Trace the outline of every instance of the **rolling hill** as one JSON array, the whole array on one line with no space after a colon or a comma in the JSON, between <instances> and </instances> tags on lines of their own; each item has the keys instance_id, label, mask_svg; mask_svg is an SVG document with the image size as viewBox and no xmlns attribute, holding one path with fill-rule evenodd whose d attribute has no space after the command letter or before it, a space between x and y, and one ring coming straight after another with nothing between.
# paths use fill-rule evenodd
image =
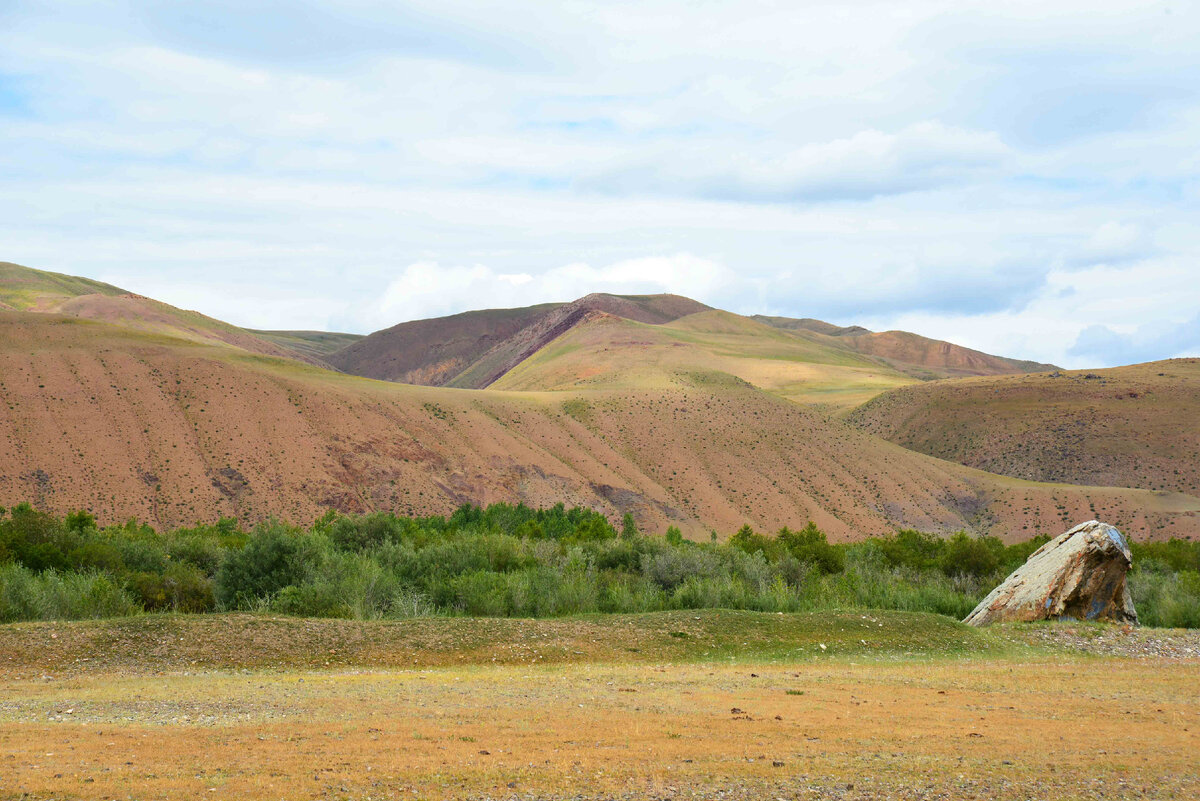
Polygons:
<instances>
[{"instance_id":1,"label":"rolling hill","mask_svg":"<svg viewBox=\"0 0 1200 801\"><path fill-rule=\"evenodd\" d=\"M693 371L670 376L657 388L562 392L470 391L373 381L232 348L57 315L0 312L0 437L6 457L0 476L0 504L29 500L56 512L88 507L107 523L134 517L159 525L179 525L229 514L251 522L271 515L305 523L329 508L353 511L388 509L417 513L446 512L464 502L520 501L531 504L584 504L616 516L630 511L647 531L677 525L694 537L713 528L727 534L746 521L764 530L814 519L839 540L910 526L943 533L964 527L1014 538L1097 515L1158 535L1195 535L1200 500L1189 496L1130 490L1042 485L1002 478L905 450L719 371Z\"/></svg>"},{"instance_id":2,"label":"rolling hill","mask_svg":"<svg viewBox=\"0 0 1200 801\"><path fill-rule=\"evenodd\" d=\"M599 293L568 303L551 303L519 308L473 311L440 318L406 322L372 334L328 357L330 364L344 372L365 377L423 385L483 388L571 326L589 311L600 311L643 323L663 323L709 307L689 299L671 295L621 296Z\"/></svg>"},{"instance_id":3,"label":"rolling hill","mask_svg":"<svg viewBox=\"0 0 1200 801\"><path fill-rule=\"evenodd\" d=\"M1004 475L1040 481L1128 486L1200 494L1200 359L1181 359L1092 371L1074 371L942 381L902 388L879 396L854 411L848 418L862 429L914 450Z\"/></svg>"},{"instance_id":4,"label":"rolling hill","mask_svg":"<svg viewBox=\"0 0 1200 801\"><path fill-rule=\"evenodd\" d=\"M296 348L283 343L278 336L273 340L197 312L184 310L98 281L43 271L5 262L0 264L0 301L13 309L29 312L57 314L111 323L123 327L199 342L223 345L265 355L296 359L323 366L329 367L313 350L312 346Z\"/></svg>"},{"instance_id":5,"label":"rolling hill","mask_svg":"<svg viewBox=\"0 0 1200 801\"><path fill-rule=\"evenodd\" d=\"M17 269L24 283L3 292L4 303L32 311L0 311L0 505L28 500L57 513L87 507L107 523L135 517L162 527L231 515L251 522L273 516L305 524L328 509L445 513L461 503L583 504L617 517L628 512L648 531L676 524L691 536L730 532L747 522L764 531L814 520L836 539L852 539L905 526L942 533L965 528L1016 539L1097 515L1152 536L1200 535L1200 499L1180 493L1036 483L995 475L914 452L860 430L827 412L916 379L854 350L672 296L589 296L576 302L498 315L532 319L507 338L488 343L496 313L482 312L418 324L475 357L462 381L488 385L482 390L405 384L347 375L301 360L296 349L304 344L324 356L339 336L298 332L250 332L123 292L115 287ZM368 337L328 354L333 359L370 341Z\"/></svg>"},{"instance_id":6,"label":"rolling hill","mask_svg":"<svg viewBox=\"0 0 1200 801\"><path fill-rule=\"evenodd\" d=\"M1048 371L1056 369L1053 365L992 355L944 341L932 339L904 331L873 332L859 326L840 327L818 320L760 316L756 314L755 319L776 327L812 335L814 339L876 359L910 376L923 380L953 377L981 376Z\"/></svg>"},{"instance_id":7,"label":"rolling hill","mask_svg":"<svg viewBox=\"0 0 1200 801\"><path fill-rule=\"evenodd\" d=\"M768 326L755 320L715 309L687 315L665 324L649 325L598 312L577 321L575 325L492 383L496 389L565 391L603 388L630 390L667 387L676 376L716 370L788 400L836 409L847 408L890 388L912 383L916 380L867 357Z\"/></svg>"},{"instance_id":8,"label":"rolling hill","mask_svg":"<svg viewBox=\"0 0 1200 801\"><path fill-rule=\"evenodd\" d=\"M631 296L593 294L575 301L520 308L473 311L447 317L407 322L375 333L323 357L337 369L355 375L405 383L478 389L487 388L576 326L598 313L649 326L672 328L677 321L717 310L689 299L671 295ZM864 401L876 392L914 381L966 375L993 375L1054 367L995 356L904 332L874 333L858 326L842 328L818 320L760 316L744 318L726 313L725 331L695 331L710 338L709 345L729 354L746 347L764 359L848 367L851 383L845 370L810 368L801 379L787 370L769 380L779 382L789 376L803 382L805 390L782 394L798 399L832 403L840 409ZM667 338L683 336L684 328L676 328ZM756 372L763 376L779 371L762 368ZM730 341L722 345L717 339L722 335Z\"/></svg>"}]
</instances>

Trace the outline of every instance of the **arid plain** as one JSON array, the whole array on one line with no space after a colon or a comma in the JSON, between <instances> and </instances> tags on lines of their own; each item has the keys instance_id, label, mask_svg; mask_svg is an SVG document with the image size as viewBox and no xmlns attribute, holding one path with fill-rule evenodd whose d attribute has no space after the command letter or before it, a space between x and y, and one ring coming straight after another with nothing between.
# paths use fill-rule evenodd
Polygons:
<instances>
[{"instance_id":1,"label":"arid plain","mask_svg":"<svg viewBox=\"0 0 1200 801\"><path fill-rule=\"evenodd\" d=\"M70 798L392 799L403 798L873 798L988 799L1193 798L1200 787L1194 753L1200 745L1200 639L1174 632L1137 633L1086 626L1047 641L1038 628L979 631L934 616L884 612L786 617L724 611L546 621L419 621L385 624L236 617L220 619L157 618L137 627L129 623L21 624L0 642L3 700L0 704L1 797Z\"/></svg>"}]
</instances>

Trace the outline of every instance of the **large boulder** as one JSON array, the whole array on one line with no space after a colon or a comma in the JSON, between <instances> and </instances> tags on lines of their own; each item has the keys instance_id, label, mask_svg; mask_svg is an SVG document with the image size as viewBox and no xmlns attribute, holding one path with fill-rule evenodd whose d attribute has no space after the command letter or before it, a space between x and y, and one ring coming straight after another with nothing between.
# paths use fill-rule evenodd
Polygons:
<instances>
[{"instance_id":1,"label":"large boulder","mask_svg":"<svg viewBox=\"0 0 1200 801\"><path fill-rule=\"evenodd\" d=\"M986 597L965 619L965 623L978 626L1005 621L1032 621L1046 619L1108 620L1137 624L1138 619L1126 581L1126 574L1132 563L1131 552L1121 533L1113 526L1097 521L1090 521L1074 527L1043 546Z\"/></svg>"}]
</instances>

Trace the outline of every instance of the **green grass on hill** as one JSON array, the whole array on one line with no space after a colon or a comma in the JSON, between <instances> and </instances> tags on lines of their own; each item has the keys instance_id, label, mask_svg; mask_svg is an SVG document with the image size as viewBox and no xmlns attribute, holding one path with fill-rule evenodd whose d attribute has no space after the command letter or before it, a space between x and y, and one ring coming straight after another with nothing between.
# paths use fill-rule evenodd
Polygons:
<instances>
[{"instance_id":1,"label":"green grass on hill","mask_svg":"<svg viewBox=\"0 0 1200 801\"><path fill-rule=\"evenodd\" d=\"M48 298L66 299L89 294L117 295L125 293L123 289L90 279L33 269L6 262L0 262L0 302L19 310L24 310L36 305L38 301Z\"/></svg>"},{"instance_id":2,"label":"green grass on hill","mask_svg":"<svg viewBox=\"0 0 1200 801\"><path fill-rule=\"evenodd\" d=\"M65 673L104 670L144 672L196 669L355 667L429 667L464 664L647 663L703 661L800 661L838 659L997 655L1019 649L998 632L972 628L940 615L896 612L836 612L781 614L728 610L691 610L627 615L592 615L552 619L425 618L402 621L321 620L245 614L195 616L168 614L93 621L9 624L0 629L0 668L6 671L47 670Z\"/></svg>"}]
</instances>

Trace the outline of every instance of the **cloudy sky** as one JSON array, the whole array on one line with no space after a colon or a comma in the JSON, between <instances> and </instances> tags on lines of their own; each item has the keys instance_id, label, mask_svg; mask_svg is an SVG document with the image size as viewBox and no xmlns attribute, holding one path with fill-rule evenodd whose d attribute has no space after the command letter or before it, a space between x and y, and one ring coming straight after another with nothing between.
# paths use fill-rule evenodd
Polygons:
<instances>
[{"instance_id":1,"label":"cloudy sky","mask_svg":"<svg viewBox=\"0 0 1200 801\"><path fill-rule=\"evenodd\" d=\"M470 309L570 299L592 291L681 293L734 311L772 313L911 330L999 353L1078 367L1200 354L1200 9L1188 0L1009 2L675 0L530 2L245 0L0 2L0 259L96 278L248 326L369 331L404 320Z\"/></svg>"}]
</instances>

